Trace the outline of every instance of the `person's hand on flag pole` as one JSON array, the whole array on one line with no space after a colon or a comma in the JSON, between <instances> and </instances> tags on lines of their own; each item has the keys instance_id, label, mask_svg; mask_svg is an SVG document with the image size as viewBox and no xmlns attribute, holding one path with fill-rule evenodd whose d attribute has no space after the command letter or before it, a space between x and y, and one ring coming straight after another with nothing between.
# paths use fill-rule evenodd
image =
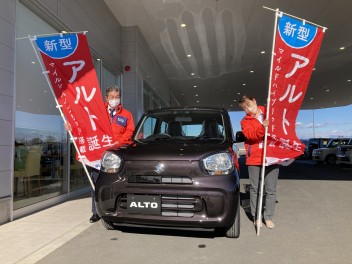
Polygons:
<instances>
[{"instance_id":1,"label":"person's hand on flag pole","mask_svg":"<svg viewBox=\"0 0 352 264\"><path fill-rule=\"evenodd\" d=\"M64 127L66 130L67 131L71 131L72 129L71 125L68 123L64 123Z\"/></svg>"}]
</instances>

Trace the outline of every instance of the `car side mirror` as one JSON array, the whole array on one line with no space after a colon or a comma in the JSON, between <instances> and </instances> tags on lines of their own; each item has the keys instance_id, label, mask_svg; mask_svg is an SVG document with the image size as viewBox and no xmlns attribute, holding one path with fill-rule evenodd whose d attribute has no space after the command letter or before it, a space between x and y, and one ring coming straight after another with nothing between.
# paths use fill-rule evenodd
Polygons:
<instances>
[{"instance_id":1,"label":"car side mirror","mask_svg":"<svg viewBox=\"0 0 352 264\"><path fill-rule=\"evenodd\" d=\"M236 134L235 142L244 142L246 141L246 137L244 135L242 131L237 131Z\"/></svg>"}]
</instances>

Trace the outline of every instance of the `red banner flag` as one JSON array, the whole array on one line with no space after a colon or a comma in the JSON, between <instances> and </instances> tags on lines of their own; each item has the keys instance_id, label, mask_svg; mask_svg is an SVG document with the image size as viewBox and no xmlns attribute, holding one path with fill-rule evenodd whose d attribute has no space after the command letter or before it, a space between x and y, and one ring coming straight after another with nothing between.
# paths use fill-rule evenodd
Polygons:
<instances>
[{"instance_id":1,"label":"red banner flag","mask_svg":"<svg viewBox=\"0 0 352 264\"><path fill-rule=\"evenodd\" d=\"M50 81L56 99L72 129L72 133L79 152L83 158L83 162L87 165L95 168L100 169L100 158L105 149L112 146L112 132L108 115L103 100L94 66L92 60L85 34L60 34L60 35L37 37L36 42L46 69L46 73Z\"/></svg>"},{"instance_id":2,"label":"red banner flag","mask_svg":"<svg viewBox=\"0 0 352 264\"><path fill-rule=\"evenodd\" d=\"M273 57L271 77L271 84L269 97L270 101L268 116L269 121L266 157L266 166L284 161L292 160L299 155L303 154L304 146L296 136L295 126L297 115L305 95L306 91L320 47L324 33L323 29L288 16L282 15L277 24Z\"/></svg>"}]
</instances>

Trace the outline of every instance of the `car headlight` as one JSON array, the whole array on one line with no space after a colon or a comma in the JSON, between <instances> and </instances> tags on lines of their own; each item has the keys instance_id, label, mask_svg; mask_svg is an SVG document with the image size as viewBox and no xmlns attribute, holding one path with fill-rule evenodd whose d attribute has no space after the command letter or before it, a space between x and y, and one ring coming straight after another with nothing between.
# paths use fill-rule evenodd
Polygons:
<instances>
[{"instance_id":1,"label":"car headlight","mask_svg":"<svg viewBox=\"0 0 352 264\"><path fill-rule=\"evenodd\" d=\"M119 169L121 165L121 158L117 155L111 152L108 152L108 151L104 153L101 160L101 170L105 172L112 173L116 173Z\"/></svg>"},{"instance_id":2,"label":"car headlight","mask_svg":"<svg viewBox=\"0 0 352 264\"><path fill-rule=\"evenodd\" d=\"M227 174L231 172L233 168L232 158L230 154L228 153L219 153L207 157L203 159L203 163L205 168L210 175L218 175Z\"/></svg>"},{"instance_id":3,"label":"car headlight","mask_svg":"<svg viewBox=\"0 0 352 264\"><path fill-rule=\"evenodd\" d=\"M314 155L318 155L322 154L322 151L314 150L313 153Z\"/></svg>"}]
</instances>

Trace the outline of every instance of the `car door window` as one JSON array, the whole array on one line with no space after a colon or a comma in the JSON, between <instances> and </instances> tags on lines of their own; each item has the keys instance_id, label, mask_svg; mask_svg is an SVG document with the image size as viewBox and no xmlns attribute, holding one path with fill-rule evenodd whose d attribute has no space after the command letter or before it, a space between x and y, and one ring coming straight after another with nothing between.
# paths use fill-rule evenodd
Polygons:
<instances>
[{"instance_id":1,"label":"car door window","mask_svg":"<svg viewBox=\"0 0 352 264\"><path fill-rule=\"evenodd\" d=\"M147 117L147 118L143 124L143 125L138 132L138 139L144 139L154 134L156 129L157 119L152 117Z\"/></svg>"}]
</instances>

